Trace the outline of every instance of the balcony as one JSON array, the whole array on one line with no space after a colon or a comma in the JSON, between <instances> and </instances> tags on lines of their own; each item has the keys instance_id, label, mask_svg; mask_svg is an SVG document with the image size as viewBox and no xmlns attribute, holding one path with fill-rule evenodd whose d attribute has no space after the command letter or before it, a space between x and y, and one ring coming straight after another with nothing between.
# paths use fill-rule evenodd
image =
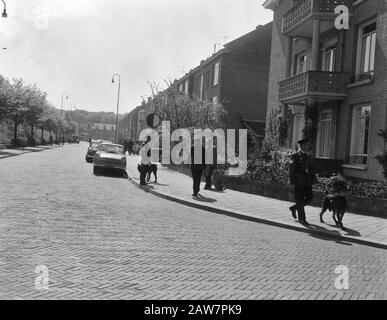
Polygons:
<instances>
[{"instance_id":1,"label":"balcony","mask_svg":"<svg viewBox=\"0 0 387 320\"><path fill-rule=\"evenodd\" d=\"M279 83L279 100L284 103L304 104L306 99L311 98L315 99L317 101L344 100L347 96L347 86L350 81L350 73L318 71L309 71L294 76L284 80Z\"/></svg>"},{"instance_id":2,"label":"balcony","mask_svg":"<svg viewBox=\"0 0 387 320\"><path fill-rule=\"evenodd\" d=\"M312 22L315 17L321 19L321 33L332 28L334 20L337 16L335 13L335 8L339 5L345 5L350 8L351 1L347 0L301 0L286 13L282 16L282 33L292 37L297 37L312 38Z\"/></svg>"}]
</instances>

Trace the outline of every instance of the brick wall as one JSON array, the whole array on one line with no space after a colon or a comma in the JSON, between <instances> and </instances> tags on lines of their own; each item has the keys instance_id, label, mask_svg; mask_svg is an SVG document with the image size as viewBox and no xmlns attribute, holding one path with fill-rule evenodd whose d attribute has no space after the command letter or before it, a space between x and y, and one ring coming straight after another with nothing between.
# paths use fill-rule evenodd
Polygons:
<instances>
[{"instance_id":1,"label":"brick wall","mask_svg":"<svg viewBox=\"0 0 387 320\"><path fill-rule=\"evenodd\" d=\"M240 119L249 119L265 121L266 117L266 111L269 73L270 65L270 52L272 23L259 27L242 41L233 45L229 45L223 59L222 70L221 92L222 102L228 110L229 114L227 127L238 129L242 126Z\"/></svg>"},{"instance_id":2,"label":"brick wall","mask_svg":"<svg viewBox=\"0 0 387 320\"><path fill-rule=\"evenodd\" d=\"M369 162L366 170L351 169L345 168L344 173L353 177L376 180L383 180L382 168L374 157L382 153L385 147L383 141L377 134L379 130L386 127L387 91L387 61L387 22L386 14L387 0L366 0L352 8L353 14L350 19L350 29L343 32L343 58L338 63L341 70L355 76L356 68L359 25L377 16L377 41L374 78L373 82L349 88L348 98L338 104L333 101L327 104L320 105L320 109L330 107L337 111L335 127L337 128L334 155L336 159L348 160L350 153L352 122L352 112L353 106L358 104L369 103L372 108L371 113L369 139ZM292 1L281 1L279 6L274 10L274 19L270 71L267 114L275 107L279 106L278 95L278 82L284 79L285 75L286 37L282 35L281 30L282 15L290 9ZM311 43L303 40L298 40L294 42L293 50L292 67L294 67L295 55L306 50L310 52ZM340 32L332 28L320 36L322 42L335 35L340 39Z\"/></svg>"}]
</instances>

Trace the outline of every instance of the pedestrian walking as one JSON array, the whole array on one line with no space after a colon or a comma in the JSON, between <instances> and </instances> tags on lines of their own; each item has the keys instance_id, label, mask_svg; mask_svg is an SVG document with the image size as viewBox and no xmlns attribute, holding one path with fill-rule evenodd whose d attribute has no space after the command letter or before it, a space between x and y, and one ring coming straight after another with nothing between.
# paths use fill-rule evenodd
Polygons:
<instances>
[{"instance_id":1,"label":"pedestrian walking","mask_svg":"<svg viewBox=\"0 0 387 320\"><path fill-rule=\"evenodd\" d=\"M296 204L289 208L293 217L293 218L297 219L296 210L298 213L298 219L301 224L308 225L305 214L305 206L309 204L313 199L313 194L312 187L316 180L316 176L313 167L310 156L308 153L311 147L309 139L303 139L298 142L300 149L299 151L292 155L292 162L290 166L290 183L295 186L295 198Z\"/></svg>"},{"instance_id":2,"label":"pedestrian walking","mask_svg":"<svg viewBox=\"0 0 387 320\"><path fill-rule=\"evenodd\" d=\"M205 169L205 175L206 183L204 189L207 190L211 190L212 186L212 176L216 168L217 160L217 152L216 147L208 147L207 149L211 148L213 153L213 159L212 163L210 163L206 164Z\"/></svg>"},{"instance_id":3,"label":"pedestrian walking","mask_svg":"<svg viewBox=\"0 0 387 320\"><path fill-rule=\"evenodd\" d=\"M138 170L140 173L140 185L147 185L146 180L146 176L148 171L148 167L149 167L151 163L150 161L146 161L141 155L141 151L140 154L140 160L138 166ZM146 141L144 142L142 142L140 149L148 143L150 143L152 137L148 136ZM151 149L149 149L147 153L147 156L150 157L151 155Z\"/></svg>"},{"instance_id":4,"label":"pedestrian walking","mask_svg":"<svg viewBox=\"0 0 387 320\"><path fill-rule=\"evenodd\" d=\"M126 155L126 153L128 150L128 142L125 138L123 142L124 155Z\"/></svg>"},{"instance_id":5,"label":"pedestrian walking","mask_svg":"<svg viewBox=\"0 0 387 320\"><path fill-rule=\"evenodd\" d=\"M128 143L128 152L130 156L131 154L132 156L134 143L131 138Z\"/></svg>"},{"instance_id":6,"label":"pedestrian walking","mask_svg":"<svg viewBox=\"0 0 387 320\"><path fill-rule=\"evenodd\" d=\"M191 168L193 183L193 192L192 197L197 198L199 194L200 188L200 184L202 175L205 168L205 149L206 148L202 147L202 159L201 164L195 164L194 159L195 148L193 145L191 148Z\"/></svg>"}]
</instances>

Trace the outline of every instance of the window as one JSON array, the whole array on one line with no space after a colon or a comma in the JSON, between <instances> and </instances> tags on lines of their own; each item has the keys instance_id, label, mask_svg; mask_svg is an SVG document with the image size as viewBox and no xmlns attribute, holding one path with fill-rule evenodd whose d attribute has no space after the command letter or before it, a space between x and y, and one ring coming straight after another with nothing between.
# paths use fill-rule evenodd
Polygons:
<instances>
[{"instance_id":1,"label":"window","mask_svg":"<svg viewBox=\"0 0 387 320\"><path fill-rule=\"evenodd\" d=\"M305 126L305 118L304 113L298 113L294 115L293 135L293 142L295 147L297 146L297 142L303 138L303 130Z\"/></svg>"},{"instance_id":2,"label":"window","mask_svg":"<svg viewBox=\"0 0 387 320\"><path fill-rule=\"evenodd\" d=\"M367 24L360 27L359 34L358 62L357 75L357 79L360 80L372 77L374 69L375 56L376 40L376 22L372 22Z\"/></svg>"},{"instance_id":3,"label":"window","mask_svg":"<svg viewBox=\"0 0 387 320\"><path fill-rule=\"evenodd\" d=\"M179 87L179 92L183 92L183 84L180 84Z\"/></svg>"},{"instance_id":4,"label":"window","mask_svg":"<svg viewBox=\"0 0 387 320\"><path fill-rule=\"evenodd\" d=\"M350 164L361 165L367 165L368 161L368 140L369 136L370 122L371 106L357 106L353 108L352 130L351 145L351 149Z\"/></svg>"},{"instance_id":5,"label":"window","mask_svg":"<svg viewBox=\"0 0 387 320\"><path fill-rule=\"evenodd\" d=\"M189 92L189 80L186 80L185 83L185 94L187 94L188 96Z\"/></svg>"},{"instance_id":6,"label":"window","mask_svg":"<svg viewBox=\"0 0 387 320\"><path fill-rule=\"evenodd\" d=\"M209 88L210 80L210 75L208 70L205 75L205 78L206 88Z\"/></svg>"},{"instance_id":7,"label":"window","mask_svg":"<svg viewBox=\"0 0 387 320\"><path fill-rule=\"evenodd\" d=\"M203 73L200 77L200 100L203 100L204 84L204 77Z\"/></svg>"},{"instance_id":8,"label":"window","mask_svg":"<svg viewBox=\"0 0 387 320\"><path fill-rule=\"evenodd\" d=\"M296 57L296 74L298 74L303 73L307 71L307 58L306 54L301 54Z\"/></svg>"},{"instance_id":9,"label":"window","mask_svg":"<svg viewBox=\"0 0 387 320\"><path fill-rule=\"evenodd\" d=\"M214 66L213 80L213 84L214 86L218 85L219 81L219 70L220 64L218 61Z\"/></svg>"},{"instance_id":10,"label":"window","mask_svg":"<svg viewBox=\"0 0 387 320\"><path fill-rule=\"evenodd\" d=\"M219 97L215 96L212 98L212 104L215 105L218 103L218 98Z\"/></svg>"},{"instance_id":11,"label":"window","mask_svg":"<svg viewBox=\"0 0 387 320\"><path fill-rule=\"evenodd\" d=\"M320 158L330 158L331 140L332 118L332 111L330 110L326 110L328 111L323 111L320 115L319 124L318 124L317 147L317 157Z\"/></svg>"},{"instance_id":12,"label":"window","mask_svg":"<svg viewBox=\"0 0 387 320\"><path fill-rule=\"evenodd\" d=\"M337 43L336 45L337 40L333 40L336 42L329 44L327 44L323 47L322 52L322 71L327 71L332 72L336 71L335 64L336 66L337 47Z\"/></svg>"}]
</instances>

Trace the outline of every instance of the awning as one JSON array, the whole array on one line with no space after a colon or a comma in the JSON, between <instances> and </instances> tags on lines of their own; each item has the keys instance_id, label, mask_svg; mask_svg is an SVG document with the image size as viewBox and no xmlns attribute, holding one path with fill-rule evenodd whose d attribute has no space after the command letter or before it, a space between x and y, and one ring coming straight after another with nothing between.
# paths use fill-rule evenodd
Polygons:
<instances>
[{"instance_id":1,"label":"awning","mask_svg":"<svg viewBox=\"0 0 387 320\"><path fill-rule=\"evenodd\" d=\"M264 121L254 120L246 120L242 119L241 121L244 126L253 134L257 137L261 137L264 138L265 136L265 127L266 123Z\"/></svg>"}]
</instances>

